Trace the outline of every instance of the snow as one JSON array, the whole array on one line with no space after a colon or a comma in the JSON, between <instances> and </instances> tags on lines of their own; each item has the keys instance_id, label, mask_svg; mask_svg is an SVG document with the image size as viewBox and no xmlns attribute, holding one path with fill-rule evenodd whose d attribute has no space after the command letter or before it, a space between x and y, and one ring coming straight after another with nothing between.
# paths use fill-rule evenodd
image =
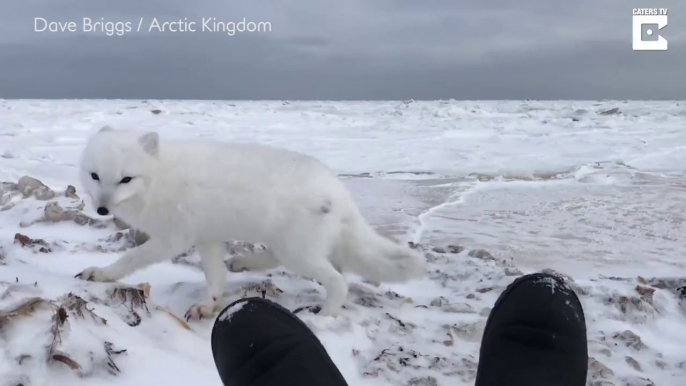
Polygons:
<instances>
[{"instance_id":1,"label":"snow","mask_svg":"<svg viewBox=\"0 0 686 386\"><path fill-rule=\"evenodd\" d=\"M233 305L229 307L220 314L217 318L220 321L230 321L233 315L239 311L242 310L246 303L245 302L241 302Z\"/></svg>"},{"instance_id":2,"label":"snow","mask_svg":"<svg viewBox=\"0 0 686 386\"><path fill-rule=\"evenodd\" d=\"M24 198L3 184L0 205L0 316L32 298L45 299L33 311L0 322L0 378L9 385L53 386L70 385L220 385L210 350L211 320L186 323L177 318L204 296L204 277L194 253L149 267L116 284L83 282L72 277L86 266L110 264L132 246L126 230L118 230L110 219L84 226L71 221L41 221L45 205L55 200L64 209L81 213L81 199L63 195L68 184L81 196L76 165L87 135L103 126L159 131L164 137L263 142L315 155L341 175L368 219L379 230L402 241L419 243L430 261L427 278L402 285L373 286L351 275L349 301L339 318L298 313L318 335L350 385L473 385L481 335L490 308L501 291L520 274L551 268L567 277L567 283L579 294L586 314L590 352L589 382L604 381L615 384L674 386L686 384L686 307L675 291L686 284L686 108L681 102L605 101L380 102L184 101L17 101L0 101L0 181L16 182L25 175L37 178L58 193L54 199ZM265 296L291 309L319 303L325 294L318 284L279 269L266 273L229 273L223 301L226 305L244 296ZM56 312L70 293L86 301L94 316L81 317L69 310L57 347L80 365L79 371L46 359ZM40 252L41 245L23 246L14 240L16 232L45 242L51 252ZM230 254L249 253L249 247L232 243ZM143 304L135 302L143 291L142 282L150 285ZM87 199L82 214L98 218ZM448 250L448 244L465 246L465 251ZM599 114L617 107L620 114Z\"/></svg>"}]
</instances>

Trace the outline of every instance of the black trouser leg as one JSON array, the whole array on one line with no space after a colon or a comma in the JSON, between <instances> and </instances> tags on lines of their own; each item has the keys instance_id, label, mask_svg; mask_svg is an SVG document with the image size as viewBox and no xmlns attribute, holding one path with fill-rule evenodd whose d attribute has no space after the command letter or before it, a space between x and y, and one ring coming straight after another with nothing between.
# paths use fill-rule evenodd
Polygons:
<instances>
[{"instance_id":1,"label":"black trouser leg","mask_svg":"<svg viewBox=\"0 0 686 386\"><path fill-rule=\"evenodd\" d=\"M578 298L571 288L558 278L547 274L533 274L519 278L505 290L497 301L488 319L481 345L480 358L475 386L584 386L586 382L588 359L586 328L583 310Z\"/></svg>"},{"instance_id":2,"label":"black trouser leg","mask_svg":"<svg viewBox=\"0 0 686 386\"><path fill-rule=\"evenodd\" d=\"M285 385L320 386L347 386L346 382L316 336L298 317L279 305L268 300L256 298L238 300L230 305L221 312L215 322L211 339L214 358L220 376L225 386L278 386Z\"/></svg>"}]
</instances>

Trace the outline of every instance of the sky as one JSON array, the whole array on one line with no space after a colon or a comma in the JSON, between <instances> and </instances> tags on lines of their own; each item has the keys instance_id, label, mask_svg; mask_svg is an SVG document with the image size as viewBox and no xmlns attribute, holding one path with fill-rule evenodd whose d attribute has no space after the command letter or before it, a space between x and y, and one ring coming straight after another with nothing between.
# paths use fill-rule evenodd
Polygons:
<instances>
[{"instance_id":1,"label":"sky","mask_svg":"<svg viewBox=\"0 0 686 386\"><path fill-rule=\"evenodd\" d=\"M532 0L439 0L229 0L3 0L0 4L0 98L182 99L362 100L415 99L686 99L686 2L682 0L577 0L568 2ZM669 41L668 51L632 51L632 8L668 8L669 24L659 33ZM202 30L203 19L232 23L264 23L261 31L230 33ZM84 19L115 23L132 28L121 35L90 29ZM161 23L178 21L195 22L195 31L177 32L155 30L154 19ZM38 17L48 22L73 23L75 31L50 32Z\"/></svg>"}]
</instances>

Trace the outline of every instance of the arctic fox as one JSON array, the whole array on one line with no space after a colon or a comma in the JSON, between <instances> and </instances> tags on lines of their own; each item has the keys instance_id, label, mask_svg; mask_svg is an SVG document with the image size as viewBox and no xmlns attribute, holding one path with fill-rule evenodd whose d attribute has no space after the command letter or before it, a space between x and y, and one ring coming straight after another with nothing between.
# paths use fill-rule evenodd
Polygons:
<instances>
[{"instance_id":1,"label":"arctic fox","mask_svg":"<svg viewBox=\"0 0 686 386\"><path fill-rule=\"evenodd\" d=\"M287 150L255 144L237 144L203 141L161 141L157 133L116 130L106 127L91 137L84 150L80 164L82 183L100 215L113 214L133 227L149 234L150 239L109 266L87 268L76 276L82 279L96 281L116 281L142 268L177 255L193 246L199 252L208 287L206 299L188 309L187 320L213 316L223 291L226 269L224 261L226 241L237 240L266 243L267 250L251 256L233 258L229 265L231 271L266 270L280 266L319 282L324 286L327 296L320 313L324 315L336 315L346 300L348 287L341 272L349 270L375 282L402 282L421 276L425 271L425 259L410 248L382 237L363 218L344 185L332 172L315 158Z\"/></svg>"}]
</instances>

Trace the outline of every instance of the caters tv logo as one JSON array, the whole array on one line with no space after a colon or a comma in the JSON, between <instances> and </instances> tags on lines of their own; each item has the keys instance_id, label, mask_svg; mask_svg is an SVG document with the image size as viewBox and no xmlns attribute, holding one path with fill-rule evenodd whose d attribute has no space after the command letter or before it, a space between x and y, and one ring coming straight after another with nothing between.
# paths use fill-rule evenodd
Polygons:
<instances>
[{"instance_id":1,"label":"caters tv logo","mask_svg":"<svg viewBox=\"0 0 686 386\"><path fill-rule=\"evenodd\" d=\"M660 35L660 31L668 24L667 8L638 8L633 10L633 51L665 51L668 47L668 41Z\"/></svg>"}]
</instances>

